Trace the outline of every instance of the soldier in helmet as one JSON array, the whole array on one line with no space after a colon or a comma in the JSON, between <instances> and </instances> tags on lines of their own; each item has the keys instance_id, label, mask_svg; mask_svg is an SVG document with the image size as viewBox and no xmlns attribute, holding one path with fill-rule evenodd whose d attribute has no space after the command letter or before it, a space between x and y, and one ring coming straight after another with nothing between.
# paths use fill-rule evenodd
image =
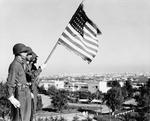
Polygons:
<instances>
[{"instance_id":1,"label":"soldier in helmet","mask_svg":"<svg viewBox=\"0 0 150 121\"><path fill-rule=\"evenodd\" d=\"M11 120L14 121L29 121L31 116L31 91L30 91L28 83L26 77L25 71L24 71L26 67L26 63L25 62L28 50L28 49L24 44L20 43L16 44L15 44L13 48L13 54L15 55L14 59L10 65L9 67L8 74L7 82L6 82L8 89L8 98L12 104L11 113Z\"/></svg>"},{"instance_id":2,"label":"soldier in helmet","mask_svg":"<svg viewBox=\"0 0 150 121\"><path fill-rule=\"evenodd\" d=\"M38 81L38 77L42 71L41 67L37 68L35 65L37 62L37 58L38 56L34 53L30 47L28 48L30 48L27 55L27 63L28 61L27 66L27 68L25 72L26 72L26 77L28 82L31 82L31 89L30 87L32 94L32 104L31 115L31 119L30 121L34 120L33 119L33 115L35 114L37 105L37 98L38 90L37 92Z\"/></svg>"}]
</instances>

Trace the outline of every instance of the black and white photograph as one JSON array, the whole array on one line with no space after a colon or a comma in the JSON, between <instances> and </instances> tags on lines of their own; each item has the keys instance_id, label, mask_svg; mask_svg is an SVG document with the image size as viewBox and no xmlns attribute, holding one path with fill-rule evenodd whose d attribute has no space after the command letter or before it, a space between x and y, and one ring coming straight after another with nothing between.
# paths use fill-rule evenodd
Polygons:
<instances>
[{"instance_id":1,"label":"black and white photograph","mask_svg":"<svg viewBox=\"0 0 150 121\"><path fill-rule=\"evenodd\" d=\"M0 0L0 69L0 121L150 121L150 33L150 0Z\"/></svg>"}]
</instances>

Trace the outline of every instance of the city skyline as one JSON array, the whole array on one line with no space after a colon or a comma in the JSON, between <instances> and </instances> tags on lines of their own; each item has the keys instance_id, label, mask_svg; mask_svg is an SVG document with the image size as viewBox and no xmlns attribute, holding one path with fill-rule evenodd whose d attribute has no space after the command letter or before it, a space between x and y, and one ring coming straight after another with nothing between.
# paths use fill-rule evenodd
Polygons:
<instances>
[{"instance_id":1,"label":"city skyline","mask_svg":"<svg viewBox=\"0 0 150 121\"><path fill-rule=\"evenodd\" d=\"M70 52L60 45L58 46L47 64L47 66L40 75L43 76L51 75L55 74L76 73L93 73L116 72L150 72L150 54L149 56L150 48L149 34L150 28L150 1L146 0L128 0L124 1L116 0L86 0L84 2L85 10L87 14L98 26L102 33L103 34L98 37L99 41L99 50L96 56L89 65L78 56L71 52ZM49 1L47 0L21 0L23 1L15 0L0 0L0 51L1 59L0 68L1 66L0 78L6 79L8 72L8 68L13 59L12 49L13 45L19 42L23 43L32 48L37 53L38 57L38 64L36 65L41 65L46 59L52 49L60 36L64 30L81 1L82 0L64 0L66 1L54 0Z\"/></svg>"}]
</instances>

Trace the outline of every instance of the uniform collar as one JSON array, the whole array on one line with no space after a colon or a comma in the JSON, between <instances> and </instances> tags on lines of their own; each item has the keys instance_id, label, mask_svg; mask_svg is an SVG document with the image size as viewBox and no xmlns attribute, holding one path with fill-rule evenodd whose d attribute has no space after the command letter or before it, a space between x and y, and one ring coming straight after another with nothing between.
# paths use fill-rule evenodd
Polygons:
<instances>
[{"instance_id":1,"label":"uniform collar","mask_svg":"<svg viewBox=\"0 0 150 121\"><path fill-rule=\"evenodd\" d=\"M15 59L15 60L21 64L23 64L24 63L22 58L20 56L16 56Z\"/></svg>"}]
</instances>

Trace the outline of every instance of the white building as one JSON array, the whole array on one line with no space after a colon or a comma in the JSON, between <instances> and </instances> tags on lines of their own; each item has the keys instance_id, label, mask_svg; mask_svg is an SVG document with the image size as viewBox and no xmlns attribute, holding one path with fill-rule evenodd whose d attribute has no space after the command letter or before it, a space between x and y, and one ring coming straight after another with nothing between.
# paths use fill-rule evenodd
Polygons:
<instances>
[{"instance_id":1,"label":"white building","mask_svg":"<svg viewBox=\"0 0 150 121\"><path fill-rule=\"evenodd\" d=\"M122 88L124 86L124 82L120 81L119 83Z\"/></svg>"},{"instance_id":2,"label":"white building","mask_svg":"<svg viewBox=\"0 0 150 121\"><path fill-rule=\"evenodd\" d=\"M41 86L45 86L44 87L46 91L50 86L55 86L55 80L42 80L39 84L40 88Z\"/></svg>"},{"instance_id":3,"label":"white building","mask_svg":"<svg viewBox=\"0 0 150 121\"><path fill-rule=\"evenodd\" d=\"M88 91L88 84L87 83L77 82L72 82L70 88L71 91Z\"/></svg>"},{"instance_id":4,"label":"white building","mask_svg":"<svg viewBox=\"0 0 150 121\"><path fill-rule=\"evenodd\" d=\"M99 87L98 87L101 92L103 93L107 93L107 91L112 87L108 87L107 82L109 81L100 81L99 83Z\"/></svg>"},{"instance_id":5,"label":"white building","mask_svg":"<svg viewBox=\"0 0 150 121\"><path fill-rule=\"evenodd\" d=\"M65 87L65 82L63 81L55 81L55 87L58 89L64 89L65 88L64 85Z\"/></svg>"},{"instance_id":6,"label":"white building","mask_svg":"<svg viewBox=\"0 0 150 121\"><path fill-rule=\"evenodd\" d=\"M100 81L99 83L99 87L98 87L100 91L104 92L102 93L107 93L108 90L112 88L110 87L109 87L107 83L112 81ZM124 86L124 82L120 81L119 83L121 87Z\"/></svg>"},{"instance_id":7,"label":"white building","mask_svg":"<svg viewBox=\"0 0 150 121\"><path fill-rule=\"evenodd\" d=\"M45 86L43 87L47 90L49 87L54 86L56 87L54 88L60 89L64 89L64 85L65 85L64 81L54 80L42 80L39 85L40 86Z\"/></svg>"}]
</instances>

